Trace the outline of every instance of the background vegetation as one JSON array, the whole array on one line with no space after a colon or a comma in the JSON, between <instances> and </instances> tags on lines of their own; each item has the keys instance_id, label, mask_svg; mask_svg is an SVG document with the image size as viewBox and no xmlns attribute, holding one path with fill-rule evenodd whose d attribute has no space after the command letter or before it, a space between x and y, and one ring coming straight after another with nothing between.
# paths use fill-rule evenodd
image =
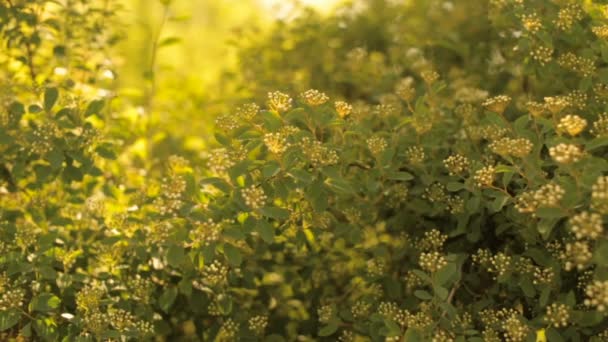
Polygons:
<instances>
[{"instance_id":1,"label":"background vegetation","mask_svg":"<svg viewBox=\"0 0 608 342\"><path fill-rule=\"evenodd\" d=\"M2 340L319 341L601 341L608 339L608 243L604 229L608 213L608 19L603 1L535 0L400 1L358 0L320 11L297 4L274 10L248 1L223 1L3 0L0 4L0 80L0 331Z\"/></svg>"}]
</instances>

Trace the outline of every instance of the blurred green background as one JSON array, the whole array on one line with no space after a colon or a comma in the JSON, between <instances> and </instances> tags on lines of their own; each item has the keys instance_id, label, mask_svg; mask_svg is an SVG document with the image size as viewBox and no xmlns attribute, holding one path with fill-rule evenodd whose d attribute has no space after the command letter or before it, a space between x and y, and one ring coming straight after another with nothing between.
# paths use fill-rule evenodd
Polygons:
<instances>
[{"instance_id":1,"label":"blurred green background","mask_svg":"<svg viewBox=\"0 0 608 342\"><path fill-rule=\"evenodd\" d=\"M122 29L123 38L115 55L121 56L115 61L117 76L117 91L120 99L128 99L136 112L145 113L152 118L151 126L178 128L186 148L197 149L204 147L211 132L213 120L216 115L230 110L238 100L248 96L238 86L243 82L235 82L240 75L238 68L238 46L242 45L246 31L248 37L256 36L260 37L269 31L276 20L290 20L293 14L307 7L314 8L321 14L326 13L345 1L337 0L127 0L117 16L124 25ZM157 137L148 136L162 145L169 136L158 131L148 133Z\"/></svg>"}]
</instances>

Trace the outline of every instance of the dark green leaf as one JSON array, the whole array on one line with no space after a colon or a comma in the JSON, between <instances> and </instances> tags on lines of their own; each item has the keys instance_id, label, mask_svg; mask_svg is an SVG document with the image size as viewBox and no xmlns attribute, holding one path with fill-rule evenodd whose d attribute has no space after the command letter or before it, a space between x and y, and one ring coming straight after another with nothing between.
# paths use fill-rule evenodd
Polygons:
<instances>
[{"instance_id":1,"label":"dark green leaf","mask_svg":"<svg viewBox=\"0 0 608 342\"><path fill-rule=\"evenodd\" d=\"M166 257L168 264L174 267L177 267L184 262L185 258L185 252L183 247L176 245L172 245L168 248L167 252Z\"/></svg>"},{"instance_id":2,"label":"dark green leaf","mask_svg":"<svg viewBox=\"0 0 608 342\"><path fill-rule=\"evenodd\" d=\"M260 209L260 211L264 216L280 220L289 218L290 214L290 211L286 209L277 207L264 207Z\"/></svg>"},{"instance_id":3,"label":"dark green leaf","mask_svg":"<svg viewBox=\"0 0 608 342\"><path fill-rule=\"evenodd\" d=\"M231 265L237 267L242 263L242 256L240 250L236 247L230 244L224 244L224 254Z\"/></svg>"},{"instance_id":4,"label":"dark green leaf","mask_svg":"<svg viewBox=\"0 0 608 342\"><path fill-rule=\"evenodd\" d=\"M57 88L46 88L44 95L44 108L46 111L50 111L52 109L56 102L59 94Z\"/></svg>"}]
</instances>

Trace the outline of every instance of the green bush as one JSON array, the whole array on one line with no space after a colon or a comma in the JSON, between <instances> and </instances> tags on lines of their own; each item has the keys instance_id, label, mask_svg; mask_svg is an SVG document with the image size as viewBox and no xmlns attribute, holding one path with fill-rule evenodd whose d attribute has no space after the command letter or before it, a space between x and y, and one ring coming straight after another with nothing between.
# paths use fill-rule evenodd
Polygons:
<instances>
[{"instance_id":1,"label":"green bush","mask_svg":"<svg viewBox=\"0 0 608 342\"><path fill-rule=\"evenodd\" d=\"M362 9L348 5L326 18L309 11L242 46L242 86L249 101L216 118L216 146L188 159L176 155L159 161L148 145L158 141L141 129L126 101L80 93L85 84L96 90L104 65L83 67L78 60L69 63L86 75L81 82L41 76L38 68L55 68L54 39L32 40L31 15L45 1L0 6L3 38L16 54L3 55L3 78L23 74L4 96L0 136L1 180L0 328L7 338L41 340L137 340L284 341L602 341L608 339L608 242L604 228L608 212L608 113L608 20L602 6L589 2L533 0L412 1L403 6L375 0ZM75 51L111 35L86 31L69 39Z\"/></svg>"}]
</instances>

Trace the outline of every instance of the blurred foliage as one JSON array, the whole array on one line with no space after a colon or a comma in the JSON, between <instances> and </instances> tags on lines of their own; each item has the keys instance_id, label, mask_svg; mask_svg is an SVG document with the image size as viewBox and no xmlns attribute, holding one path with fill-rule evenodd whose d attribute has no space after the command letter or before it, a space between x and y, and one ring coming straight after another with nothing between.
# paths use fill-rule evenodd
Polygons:
<instances>
[{"instance_id":1,"label":"blurred foliage","mask_svg":"<svg viewBox=\"0 0 608 342\"><path fill-rule=\"evenodd\" d=\"M608 337L608 244L604 227L608 214L608 18L600 1L534 0L401 1L361 0L343 4L326 15L296 4L273 23L259 23L244 3L163 1L5 0L0 3L0 78L4 86L0 95L0 327L1 340L318 341L605 341ZM230 21L247 21L231 34L231 49L206 48L222 42ZM206 46L200 40L213 35L218 39ZM193 74L193 70L209 70L212 74Z\"/></svg>"}]
</instances>

